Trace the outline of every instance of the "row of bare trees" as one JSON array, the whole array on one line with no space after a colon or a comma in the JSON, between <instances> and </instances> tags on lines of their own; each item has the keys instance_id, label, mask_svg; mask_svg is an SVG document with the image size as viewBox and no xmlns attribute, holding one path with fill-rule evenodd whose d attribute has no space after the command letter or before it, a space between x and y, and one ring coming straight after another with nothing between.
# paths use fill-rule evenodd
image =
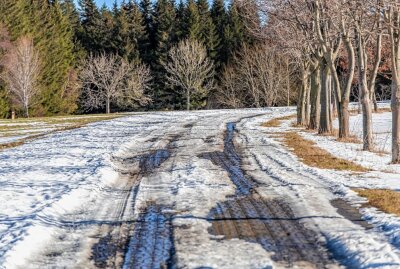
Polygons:
<instances>
[{"instance_id":1,"label":"row of bare trees","mask_svg":"<svg viewBox=\"0 0 400 269\"><path fill-rule=\"evenodd\" d=\"M110 55L102 54L98 56L90 56L83 62L83 67L80 73L80 80L82 84L82 99L84 108L90 109L106 107L106 112L110 114L110 108L112 103L116 104L121 108L131 108L137 105L145 105L152 101L148 93L151 83L152 78L150 69L143 64L129 63L123 59L115 55ZM179 88L186 98L187 110L191 109L191 96L198 94L208 94L214 87L214 65L207 55L207 50L203 44L195 40L186 39L180 42L169 51L167 61L163 62L162 64L166 72L166 80L170 86Z\"/></svg>"},{"instance_id":2,"label":"row of bare trees","mask_svg":"<svg viewBox=\"0 0 400 269\"><path fill-rule=\"evenodd\" d=\"M140 64L129 63L120 57L113 54L109 55L103 54L96 56L90 55L83 63L83 67L80 73L80 80L82 84L82 104L84 108L89 110L106 107L106 113L110 113L112 103L117 104L121 108L131 108L137 105L146 105L152 100L146 93L150 85L151 77L150 70L147 66Z\"/></svg>"},{"instance_id":3,"label":"row of bare trees","mask_svg":"<svg viewBox=\"0 0 400 269\"><path fill-rule=\"evenodd\" d=\"M272 41L297 65L302 83L298 98L298 124L312 129L316 129L321 133L332 133L332 121L336 113L339 123L339 137L345 139L350 136L349 115L350 94L356 85L361 99L363 120L363 150L373 150L372 127L372 117L373 105L376 100L375 95L376 81L379 69L383 63L382 54L383 47L390 46L390 55L392 78L392 102L393 124L392 159L394 163L400 163L400 3L395 0L257 0L257 8L263 19L263 24L261 28L253 29L255 34ZM242 1L245 6L247 1Z\"/></svg>"},{"instance_id":4,"label":"row of bare trees","mask_svg":"<svg viewBox=\"0 0 400 269\"><path fill-rule=\"evenodd\" d=\"M113 104L120 108L127 109L149 104L152 100L148 93L151 86L152 75L149 67L140 63L130 63L117 55L104 53L99 55L91 55L82 62L81 67L78 71L79 76L74 79L68 85L81 89L81 107L86 110L105 109L106 113L110 113ZM5 29L0 27L1 79L5 83L14 103L14 106L22 108L26 117L29 117L29 111L32 103L37 101L40 90L38 86L38 80L41 70L40 54L35 48L33 41L30 37L21 37L16 42L11 42ZM190 110L191 96L198 94L208 94L214 87L214 65L207 55L207 51L204 45L195 40L183 40L170 50L168 59L163 65L166 72L166 79L171 86L181 89L187 100L187 109Z\"/></svg>"},{"instance_id":5,"label":"row of bare trees","mask_svg":"<svg viewBox=\"0 0 400 269\"><path fill-rule=\"evenodd\" d=\"M269 44L261 42L253 46L245 45L235 56L232 62L224 68L223 74L220 85L217 89L217 93L218 103L226 107L236 108L249 107L270 107L280 105L285 105L290 103L292 92L291 93L292 82L289 78L295 76L288 58L281 54L279 49Z\"/></svg>"}]
</instances>

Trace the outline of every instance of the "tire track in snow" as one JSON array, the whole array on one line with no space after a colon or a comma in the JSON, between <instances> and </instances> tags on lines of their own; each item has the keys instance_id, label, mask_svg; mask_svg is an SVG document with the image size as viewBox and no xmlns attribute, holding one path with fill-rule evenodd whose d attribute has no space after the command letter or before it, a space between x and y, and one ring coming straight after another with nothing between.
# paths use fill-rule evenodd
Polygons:
<instances>
[{"instance_id":1,"label":"tire track in snow","mask_svg":"<svg viewBox=\"0 0 400 269\"><path fill-rule=\"evenodd\" d=\"M229 122L225 136L223 152L212 152L201 155L201 157L211 160L214 164L226 169L232 181L237 187L236 194L225 202L218 203L216 207L212 209L209 215L213 226L210 229L210 233L229 239L237 238L262 245L264 249L270 252L274 252L273 260L284 266L289 267L295 266L304 267L324 268L337 264L329 256L329 254L324 245L317 240L317 234L310 230L304 227L291 211L289 207L282 201L277 199L263 199L257 192L258 183L256 182L243 171L241 167L241 158L236 150L233 142L233 138L235 133L235 124Z\"/></svg>"},{"instance_id":2,"label":"tire track in snow","mask_svg":"<svg viewBox=\"0 0 400 269\"><path fill-rule=\"evenodd\" d=\"M109 225L100 228L102 236L98 240L92 247L92 260L97 268L161 268L156 264L164 264L166 260L170 259L170 252L162 249L161 255L156 244L143 235L149 234L154 236L156 242L160 235L168 234L172 226L166 222L166 217L162 215L161 208L153 205L141 209L138 214L139 218L129 221L124 220L125 215L131 215L136 212L127 212L127 206L130 200L133 204L128 209L134 209L137 195L140 188L141 177L150 174L156 169L160 167L171 155L170 151L173 143L178 139L178 135L169 139L167 147L163 149L151 150L147 153L132 157L126 158L115 158L112 160L129 169L129 166L134 166L138 163L139 171L123 176L126 180L127 184L129 188L126 194L121 197L119 202L113 211L113 219L119 220L119 225ZM161 244L169 250L174 248L170 241L171 236L167 236L168 241ZM150 264L145 265L147 261L154 261ZM166 226L167 233L164 228L159 226ZM150 256L143 255L150 252Z\"/></svg>"}]
</instances>

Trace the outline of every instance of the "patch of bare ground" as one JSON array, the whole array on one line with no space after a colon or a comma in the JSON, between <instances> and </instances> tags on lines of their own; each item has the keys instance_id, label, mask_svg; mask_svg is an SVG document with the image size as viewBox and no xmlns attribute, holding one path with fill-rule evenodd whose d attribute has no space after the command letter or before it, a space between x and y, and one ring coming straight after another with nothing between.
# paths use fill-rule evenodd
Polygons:
<instances>
[{"instance_id":1,"label":"patch of bare ground","mask_svg":"<svg viewBox=\"0 0 400 269\"><path fill-rule=\"evenodd\" d=\"M357 189L355 190L360 196L368 199L367 205L377 208L382 211L386 213L393 214L400 216L400 193L392 190L380 189Z\"/></svg>"},{"instance_id":2,"label":"patch of bare ground","mask_svg":"<svg viewBox=\"0 0 400 269\"><path fill-rule=\"evenodd\" d=\"M358 144L362 144L362 141L355 135L351 135L345 138L337 138L336 140L339 142L345 143Z\"/></svg>"},{"instance_id":3,"label":"patch of bare ground","mask_svg":"<svg viewBox=\"0 0 400 269\"><path fill-rule=\"evenodd\" d=\"M391 108L380 108L380 110L379 108L377 112L373 112L376 113L383 113L392 112Z\"/></svg>"},{"instance_id":4,"label":"patch of bare ground","mask_svg":"<svg viewBox=\"0 0 400 269\"><path fill-rule=\"evenodd\" d=\"M282 121L289 120L290 120L296 117L296 115L288 115L290 116L286 116L272 119L266 122L261 125L263 127L280 127L282 123Z\"/></svg>"},{"instance_id":5,"label":"patch of bare ground","mask_svg":"<svg viewBox=\"0 0 400 269\"><path fill-rule=\"evenodd\" d=\"M368 169L350 161L338 158L334 156L328 152L320 148L313 142L309 140L305 139L299 134L295 132L284 133L283 140L284 144L305 164L309 166L324 169L333 169L343 171L361 172L365 172L369 171Z\"/></svg>"}]
</instances>

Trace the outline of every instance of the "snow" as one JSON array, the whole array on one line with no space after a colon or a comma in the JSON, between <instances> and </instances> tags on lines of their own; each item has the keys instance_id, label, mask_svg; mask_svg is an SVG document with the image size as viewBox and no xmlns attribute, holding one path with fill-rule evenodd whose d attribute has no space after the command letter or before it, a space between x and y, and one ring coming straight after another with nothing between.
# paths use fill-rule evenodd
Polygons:
<instances>
[{"instance_id":1,"label":"snow","mask_svg":"<svg viewBox=\"0 0 400 269\"><path fill-rule=\"evenodd\" d=\"M399 218L369 209L362 209L363 216L375 226L374 230L366 230L339 215L329 201L341 197L357 206L364 201L352 191L353 187L386 187L395 189L398 181L395 174L387 174L387 181L380 180L381 172L357 175L311 168L304 165L287 149L283 146L277 134L292 129L288 120L280 128L267 128L259 126L270 119L295 113L295 108L273 108L275 109L206 111L198 112L163 112L138 114L112 120L90 124L83 128L51 134L18 147L0 152L0 268L92 268L91 249L101 234L117 221L138 219L140 211L150 204L162 205L164 214L174 214L174 240L177 268L280 268L271 258L273 253L267 251L258 244L236 239L222 241L209 234L208 229L211 225L206 218L213 207L235 193L236 189L226 171L200 156L206 152L222 151L223 137L228 122L237 122L237 132L234 139L242 154L244 169L260 183L258 192L267 199L278 197L288 203L296 215L304 225L320 234L319 240L326 242L332 252L346 266L358 268L400 266ZM358 146L339 143L328 137L320 137L306 133L306 137L324 146L334 154L344 154L360 163L381 169L388 169L387 156L365 155L357 150ZM139 171L138 156L167 149L169 155L154 172L143 175L136 192L126 192L133 183L130 174ZM384 118L379 118L384 131Z\"/></svg>"},{"instance_id":2,"label":"snow","mask_svg":"<svg viewBox=\"0 0 400 269\"><path fill-rule=\"evenodd\" d=\"M386 267L398 268L400 264L400 253L378 229L371 231L367 231L343 218L329 202L337 197L350 201L355 205L361 203L360 199L351 189L352 184L359 184L360 180L344 173L311 168L304 165L287 149L281 146L281 139L271 135L271 131L277 133L292 130L289 120L279 128L267 129L259 126L265 119L256 118L251 122L246 123L240 130L244 137L237 144L250 143L253 147L247 147L246 160L253 168L257 165L264 171L268 171L268 177L258 171L253 173L254 177L262 182L268 183L271 187L263 190L266 196L279 197L284 197L299 218L303 218L305 224L324 235L320 240L325 240L330 249L343 264L353 268Z\"/></svg>"},{"instance_id":3,"label":"snow","mask_svg":"<svg viewBox=\"0 0 400 269\"><path fill-rule=\"evenodd\" d=\"M375 148L379 151L378 153L362 151L362 145L358 144L338 142L335 138L327 136L320 136L306 132L301 133L304 138L311 140L316 143L318 147L322 148L337 157L355 162L372 170L371 172L354 175L336 172L338 175L332 183L340 184L340 189L338 192L342 198L359 207L365 200L357 196L351 189L355 188L378 189L389 189L399 191L400 177L399 179L400 165L391 165L391 157L389 153L391 146L391 112L386 112L382 113L373 113L373 128ZM397 216L386 214L374 208L360 208L364 219L375 226L374 230L386 236L387 240L397 249L400 248L400 218ZM350 117L351 132L362 139L362 115L355 115ZM386 108L389 104L383 104Z\"/></svg>"},{"instance_id":4,"label":"snow","mask_svg":"<svg viewBox=\"0 0 400 269\"><path fill-rule=\"evenodd\" d=\"M61 117L41 118L20 119L14 120L0 120L0 145L19 141L24 139L30 136L39 134L44 135L54 131L59 130L63 128L70 127L82 120L88 120L92 121L106 119L110 117L109 115L86 115L82 116Z\"/></svg>"}]
</instances>

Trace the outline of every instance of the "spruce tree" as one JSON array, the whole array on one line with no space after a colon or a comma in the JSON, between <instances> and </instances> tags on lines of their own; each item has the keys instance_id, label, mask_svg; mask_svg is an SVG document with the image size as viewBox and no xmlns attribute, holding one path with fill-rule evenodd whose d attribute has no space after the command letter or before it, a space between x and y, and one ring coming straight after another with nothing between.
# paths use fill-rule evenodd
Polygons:
<instances>
[{"instance_id":1,"label":"spruce tree","mask_svg":"<svg viewBox=\"0 0 400 269\"><path fill-rule=\"evenodd\" d=\"M127 2L129 3L123 3L117 15L115 29L114 38L116 41L116 51L120 56L124 58L130 62L140 62L140 54L139 49L140 43L146 40L144 25L142 15L137 4L132 1Z\"/></svg>"},{"instance_id":2,"label":"spruce tree","mask_svg":"<svg viewBox=\"0 0 400 269\"><path fill-rule=\"evenodd\" d=\"M245 33L246 29L240 14L240 10L236 1L233 1L229 7L228 16L228 20L226 26L224 30L224 45L225 51L224 53L227 63L234 54L243 44L246 40L245 37Z\"/></svg>"},{"instance_id":3,"label":"spruce tree","mask_svg":"<svg viewBox=\"0 0 400 269\"><path fill-rule=\"evenodd\" d=\"M164 75L165 71L161 63L167 60L169 50L173 46L173 42L176 38L174 26L175 26L175 20L176 16L175 11L175 5L173 1L169 0L158 0L156 3L153 15L153 24L155 35L155 42L154 59L152 63L153 71L155 79L155 91L154 95L156 100L155 105L160 108L161 107L171 106L173 96L164 82Z\"/></svg>"},{"instance_id":4,"label":"spruce tree","mask_svg":"<svg viewBox=\"0 0 400 269\"><path fill-rule=\"evenodd\" d=\"M181 0L180 1L176 9L176 16L175 25L176 35L176 41L179 41L185 38L186 36L186 8L185 3Z\"/></svg>"},{"instance_id":5,"label":"spruce tree","mask_svg":"<svg viewBox=\"0 0 400 269\"><path fill-rule=\"evenodd\" d=\"M115 45L115 38L114 34L116 22L116 16L118 16L118 8L116 14L108 9L104 3L100 10L100 21L96 28L96 32L98 35L98 45L97 50L93 51L98 54L103 52L111 54L112 53L117 53Z\"/></svg>"},{"instance_id":6,"label":"spruce tree","mask_svg":"<svg viewBox=\"0 0 400 269\"><path fill-rule=\"evenodd\" d=\"M144 63L149 64L153 62L154 57L153 52L156 46L155 43L155 36L153 22L153 8L151 0L141 0L139 4L140 11L142 15L142 21L144 28L143 40L141 40L139 50L140 48L141 57Z\"/></svg>"},{"instance_id":7,"label":"spruce tree","mask_svg":"<svg viewBox=\"0 0 400 269\"><path fill-rule=\"evenodd\" d=\"M186 15L186 21L185 25L186 31L186 38L201 41L201 23L200 16L197 4L194 0L190 0L187 2Z\"/></svg>"},{"instance_id":8,"label":"spruce tree","mask_svg":"<svg viewBox=\"0 0 400 269\"><path fill-rule=\"evenodd\" d=\"M40 94L33 107L33 114L39 115L43 115L59 113L69 113L75 109L74 105L76 100L69 100L65 95L64 88L67 76L74 65L75 55L74 57L73 30L69 18L64 14L60 2L57 0L51 2L43 1L8 0L5 6L3 21L10 32L13 41L23 36L29 36L33 38L35 48L39 51L39 55L41 59L41 73L39 79Z\"/></svg>"},{"instance_id":9,"label":"spruce tree","mask_svg":"<svg viewBox=\"0 0 400 269\"><path fill-rule=\"evenodd\" d=\"M102 38L100 28L101 30L102 20L101 15L94 1L95 0L79 0L80 11L81 23L82 27L81 31L78 36L81 43L87 52L97 52L102 49L101 42Z\"/></svg>"},{"instance_id":10,"label":"spruce tree","mask_svg":"<svg viewBox=\"0 0 400 269\"><path fill-rule=\"evenodd\" d=\"M225 46L226 45L225 36L224 32L228 22L227 14L224 3L224 0L214 0L213 3L211 10L211 14L212 20L216 28L216 30L219 42L217 49L217 53L215 59L218 68L220 67L227 62L227 58Z\"/></svg>"},{"instance_id":11,"label":"spruce tree","mask_svg":"<svg viewBox=\"0 0 400 269\"><path fill-rule=\"evenodd\" d=\"M200 37L199 41L203 42L207 49L209 57L216 62L218 51L218 47L220 43L220 40L218 36L217 29L212 19L207 0L198 0L197 4L198 8L198 11L200 19L200 33L199 37Z\"/></svg>"}]
</instances>

